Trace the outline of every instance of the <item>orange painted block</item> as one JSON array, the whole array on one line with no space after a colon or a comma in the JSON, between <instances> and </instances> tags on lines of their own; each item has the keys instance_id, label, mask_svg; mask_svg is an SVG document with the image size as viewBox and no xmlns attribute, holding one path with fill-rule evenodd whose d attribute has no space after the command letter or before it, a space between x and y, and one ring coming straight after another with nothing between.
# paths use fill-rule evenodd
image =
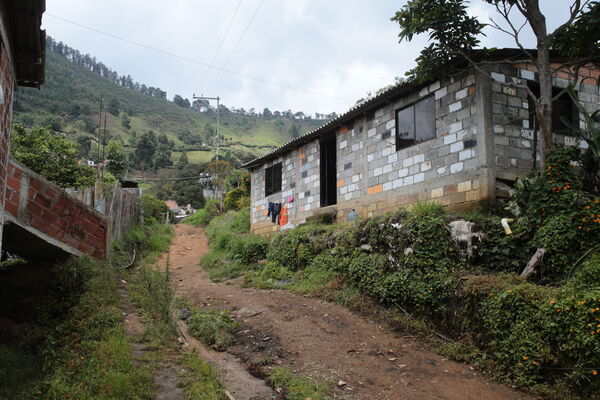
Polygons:
<instances>
[{"instance_id":1,"label":"orange painted block","mask_svg":"<svg viewBox=\"0 0 600 400\"><path fill-rule=\"evenodd\" d=\"M337 186L338 187L343 187L345 184L345 180L343 179L339 180L338 179Z\"/></svg>"},{"instance_id":2,"label":"orange painted block","mask_svg":"<svg viewBox=\"0 0 600 400\"><path fill-rule=\"evenodd\" d=\"M305 158L305 154L304 152L300 152L298 155L299 159L303 159Z\"/></svg>"},{"instance_id":3,"label":"orange painted block","mask_svg":"<svg viewBox=\"0 0 600 400\"><path fill-rule=\"evenodd\" d=\"M339 130L339 134L344 134L348 132L348 127L346 126L341 126Z\"/></svg>"},{"instance_id":4,"label":"orange painted block","mask_svg":"<svg viewBox=\"0 0 600 400\"><path fill-rule=\"evenodd\" d=\"M473 85L468 87L468 94L471 95L472 95L476 93L476 89L475 85Z\"/></svg>"},{"instance_id":5,"label":"orange painted block","mask_svg":"<svg viewBox=\"0 0 600 400\"><path fill-rule=\"evenodd\" d=\"M264 210L263 212L263 216L264 214L265 216L268 214L268 210Z\"/></svg>"},{"instance_id":6,"label":"orange painted block","mask_svg":"<svg viewBox=\"0 0 600 400\"><path fill-rule=\"evenodd\" d=\"M383 192L382 191L382 184L377 184L379 185L372 186L368 188L368 195L379 193Z\"/></svg>"}]
</instances>

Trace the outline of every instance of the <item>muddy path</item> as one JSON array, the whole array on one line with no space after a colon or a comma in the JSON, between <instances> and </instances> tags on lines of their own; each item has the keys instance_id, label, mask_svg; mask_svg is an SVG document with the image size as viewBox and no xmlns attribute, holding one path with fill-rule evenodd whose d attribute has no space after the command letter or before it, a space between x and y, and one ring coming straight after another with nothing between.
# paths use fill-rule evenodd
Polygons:
<instances>
[{"instance_id":1,"label":"muddy path","mask_svg":"<svg viewBox=\"0 0 600 400\"><path fill-rule=\"evenodd\" d=\"M262 378L269 371L265 364L286 366L299 374L334 383L334 397L341 399L388 400L404 399L501 400L531 399L533 398L481 377L467 365L450 361L434 353L420 349L417 342L367 321L344 308L315 298L306 297L281 290L264 290L241 288L237 280L214 284L197 264L209 247L202 228L180 224L175 226L176 234L169 253L173 284L177 295L186 297L200 307L230 310L243 326L236 338L236 344L229 349L234 358L216 365L229 389L241 367ZM338 385L340 380L346 384Z\"/></svg>"}]
</instances>

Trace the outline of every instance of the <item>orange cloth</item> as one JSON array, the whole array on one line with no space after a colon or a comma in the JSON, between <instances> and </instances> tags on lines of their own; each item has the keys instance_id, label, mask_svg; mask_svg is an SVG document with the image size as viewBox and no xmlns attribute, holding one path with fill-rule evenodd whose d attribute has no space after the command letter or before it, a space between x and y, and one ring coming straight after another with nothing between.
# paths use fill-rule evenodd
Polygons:
<instances>
[{"instance_id":1,"label":"orange cloth","mask_svg":"<svg viewBox=\"0 0 600 400\"><path fill-rule=\"evenodd\" d=\"M283 204L281 211L279 221L280 226L282 226L286 225L288 220L288 216L287 207L284 205Z\"/></svg>"}]
</instances>

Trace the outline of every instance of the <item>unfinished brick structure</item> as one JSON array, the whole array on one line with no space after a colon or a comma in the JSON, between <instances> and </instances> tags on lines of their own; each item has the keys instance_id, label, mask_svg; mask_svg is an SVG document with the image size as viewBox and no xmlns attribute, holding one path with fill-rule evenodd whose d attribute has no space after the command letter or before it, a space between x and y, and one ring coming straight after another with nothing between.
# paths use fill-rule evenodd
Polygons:
<instances>
[{"instance_id":1,"label":"unfinished brick structure","mask_svg":"<svg viewBox=\"0 0 600 400\"><path fill-rule=\"evenodd\" d=\"M6 231L5 243L7 248L30 259L53 259L68 255L87 255L100 259L106 258L108 234L108 222L104 216L14 160L10 159L8 166L8 175L5 205Z\"/></svg>"},{"instance_id":2,"label":"unfinished brick structure","mask_svg":"<svg viewBox=\"0 0 600 400\"><path fill-rule=\"evenodd\" d=\"M10 136L12 120L12 108L13 94L16 86L38 87L44 82L45 38L45 32L40 29L42 16L45 10L45 0L0 0L0 256L2 249L2 228L4 221L4 203L9 157Z\"/></svg>"},{"instance_id":3,"label":"unfinished brick structure","mask_svg":"<svg viewBox=\"0 0 600 400\"><path fill-rule=\"evenodd\" d=\"M307 217L324 212L335 213L338 221L344 221L353 208L362 217L382 214L421 200L432 200L454 209L464 209L487 203L505 194L510 183L531 170L533 161L534 118L525 88L514 86L510 83L536 85L537 75L527 66L502 63L487 63L479 69L467 68L454 76L420 84L412 83L396 86L357 106L321 127L245 165L251 172L251 226L254 233L267 234L281 229L267 217L269 203L285 203L288 209L288 221L295 225L305 222ZM579 82L579 99L591 112L600 108L600 95L597 83L597 69L591 68L588 75L596 78ZM557 135L557 142L585 147L585 142L580 143L573 138ZM557 89L565 87L568 81L558 76L553 80ZM578 123L579 117L571 101L570 115L564 115ZM556 109L561 113L569 100Z\"/></svg>"}]
</instances>

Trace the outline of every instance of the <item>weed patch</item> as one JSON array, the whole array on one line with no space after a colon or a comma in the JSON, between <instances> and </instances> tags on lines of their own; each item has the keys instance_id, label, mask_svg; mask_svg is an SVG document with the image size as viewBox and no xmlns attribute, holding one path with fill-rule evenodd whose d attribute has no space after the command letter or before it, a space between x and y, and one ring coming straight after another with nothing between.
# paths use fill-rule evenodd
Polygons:
<instances>
[{"instance_id":1,"label":"weed patch","mask_svg":"<svg viewBox=\"0 0 600 400\"><path fill-rule=\"evenodd\" d=\"M226 311L206 310L202 310L194 309L191 316L187 321L190 334L201 341L205 346L214 348L219 351L225 351L234 341L233 334L239 327L233 318Z\"/></svg>"},{"instance_id":2,"label":"weed patch","mask_svg":"<svg viewBox=\"0 0 600 400\"><path fill-rule=\"evenodd\" d=\"M187 398L191 400L228 400L228 397L224 394L224 389L215 370L207 363L194 354L186 353L181 362L183 368L182 381Z\"/></svg>"},{"instance_id":3,"label":"weed patch","mask_svg":"<svg viewBox=\"0 0 600 400\"><path fill-rule=\"evenodd\" d=\"M296 376L287 368L279 367L274 367L269 378L271 383L274 388L282 388L285 392L288 400L304 400L308 398L315 400L330 400L329 391L329 385L325 383L316 383L304 377Z\"/></svg>"}]
</instances>

